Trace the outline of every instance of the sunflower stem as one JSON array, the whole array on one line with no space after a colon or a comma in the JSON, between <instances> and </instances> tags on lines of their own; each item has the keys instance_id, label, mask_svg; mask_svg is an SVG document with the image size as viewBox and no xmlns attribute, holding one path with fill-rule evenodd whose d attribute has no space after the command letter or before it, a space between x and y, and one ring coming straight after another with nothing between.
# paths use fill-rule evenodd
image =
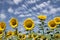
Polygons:
<instances>
[{"instance_id":1,"label":"sunflower stem","mask_svg":"<svg viewBox=\"0 0 60 40\"><path fill-rule=\"evenodd\" d=\"M31 31L30 29L30 33L31 35Z\"/></svg>"},{"instance_id":2,"label":"sunflower stem","mask_svg":"<svg viewBox=\"0 0 60 40\"><path fill-rule=\"evenodd\" d=\"M18 29L16 28L15 27L16 35L17 40L18 40L17 36L18 37L17 31L18 33Z\"/></svg>"},{"instance_id":3,"label":"sunflower stem","mask_svg":"<svg viewBox=\"0 0 60 40\"><path fill-rule=\"evenodd\" d=\"M44 21L41 21L42 25L43 33L44 36Z\"/></svg>"},{"instance_id":4,"label":"sunflower stem","mask_svg":"<svg viewBox=\"0 0 60 40\"><path fill-rule=\"evenodd\" d=\"M5 32L4 37L4 39L7 40L6 37L7 33L5 28L4 34Z\"/></svg>"},{"instance_id":5,"label":"sunflower stem","mask_svg":"<svg viewBox=\"0 0 60 40\"><path fill-rule=\"evenodd\" d=\"M55 34L54 29L52 29L53 35Z\"/></svg>"}]
</instances>

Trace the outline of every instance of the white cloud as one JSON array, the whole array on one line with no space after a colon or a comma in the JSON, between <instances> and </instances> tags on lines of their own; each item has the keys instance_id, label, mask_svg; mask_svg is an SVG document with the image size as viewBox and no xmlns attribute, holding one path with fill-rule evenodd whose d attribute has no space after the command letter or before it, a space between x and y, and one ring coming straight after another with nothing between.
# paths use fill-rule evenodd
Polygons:
<instances>
[{"instance_id":1,"label":"white cloud","mask_svg":"<svg viewBox=\"0 0 60 40\"><path fill-rule=\"evenodd\" d=\"M51 1L49 0L46 2L44 2L31 8L30 10L29 8L27 12L26 9L27 8L26 5L23 4L22 7L18 7L17 10L16 8L14 14L19 14L19 17L27 17L32 15L30 14L28 14L26 13L33 12L33 10L38 10L39 7L42 11L42 13L57 13L55 12L60 11L60 8L54 8L53 5L50 5ZM21 0L13 0L17 5L20 1L21 3ZM37 1L35 0L30 0L28 1L27 2L35 3ZM7 10L12 13L14 11L12 10L14 9L10 8ZM43 7L48 8L49 8L49 10L45 9L43 9ZM39 12L36 14L41 14ZM17 2L18 3L16 3L16 2ZM20 11L21 10L23 11ZM25 14L25 15L24 16L24 14Z\"/></svg>"},{"instance_id":2,"label":"white cloud","mask_svg":"<svg viewBox=\"0 0 60 40\"><path fill-rule=\"evenodd\" d=\"M37 10L37 8L36 7L32 7L33 10Z\"/></svg>"},{"instance_id":3,"label":"white cloud","mask_svg":"<svg viewBox=\"0 0 60 40\"><path fill-rule=\"evenodd\" d=\"M36 5L36 7L42 9L43 7L47 7L50 3L50 1L46 1L48 2L44 2L38 5Z\"/></svg>"},{"instance_id":4,"label":"white cloud","mask_svg":"<svg viewBox=\"0 0 60 40\"><path fill-rule=\"evenodd\" d=\"M46 5L43 3L38 6L42 7L45 7Z\"/></svg>"},{"instance_id":5,"label":"white cloud","mask_svg":"<svg viewBox=\"0 0 60 40\"><path fill-rule=\"evenodd\" d=\"M46 9L41 11L44 13L47 13L54 14L59 11L60 11L60 7L58 8L54 8L53 6L49 6L49 11Z\"/></svg>"},{"instance_id":6,"label":"white cloud","mask_svg":"<svg viewBox=\"0 0 60 40\"><path fill-rule=\"evenodd\" d=\"M12 5L16 4L17 5L23 0L6 0L7 3Z\"/></svg>"},{"instance_id":7,"label":"white cloud","mask_svg":"<svg viewBox=\"0 0 60 40\"><path fill-rule=\"evenodd\" d=\"M22 7L27 8L26 5L23 4Z\"/></svg>"},{"instance_id":8,"label":"white cloud","mask_svg":"<svg viewBox=\"0 0 60 40\"><path fill-rule=\"evenodd\" d=\"M28 15L24 15L27 16L33 16L30 14L26 14Z\"/></svg>"},{"instance_id":9,"label":"white cloud","mask_svg":"<svg viewBox=\"0 0 60 40\"><path fill-rule=\"evenodd\" d=\"M15 14L20 14L22 12L15 11L14 14L17 15Z\"/></svg>"},{"instance_id":10,"label":"white cloud","mask_svg":"<svg viewBox=\"0 0 60 40\"><path fill-rule=\"evenodd\" d=\"M45 4L39 4L41 5L36 5L36 8L38 8L42 9L42 7L45 7Z\"/></svg>"},{"instance_id":11,"label":"white cloud","mask_svg":"<svg viewBox=\"0 0 60 40\"><path fill-rule=\"evenodd\" d=\"M35 24L39 24L41 23L37 20L36 19Z\"/></svg>"},{"instance_id":12,"label":"white cloud","mask_svg":"<svg viewBox=\"0 0 60 40\"><path fill-rule=\"evenodd\" d=\"M49 9L49 13L54 14L59 11L60 11L60 7L56 8L55 8L52 6L50 6Z\"/></svg>"},{"instance_id":13,"label":"white cloud","mask_svg":"<svg viewBox=\"0 0 60 40\"><path fill-rule=\"evenodd\" d=\"M56 13L57 11L57 9L55 8L51 8L50 11L50 13Z\"/></svg>"},{"instance_id":14,"label":"white cloud","mask_svg":"<svg viewBox=\"0 0 60 40\"><path fill-rule=\"evenodd\" d=\"M14 0L12 1L16 4L19 4L22 0Z\"/></svg>"},{"instance_id":15,"label":"white cloud","mask_svg":"<svg viewBox=\"0 0 60 40\"><path fill-rule=\"evenodd\" d=\"M32 3L36 3L37 0L29 0L27 3L31 4Z\"/></svg>"},{"instance_id":16,"label":"white cloud","mask_svg":"<svg viewBox=\"0 0 60 40\"><path fill-rule=\"evenodd\" d=\"M26 17L33 16L31 14L27 14L23 15L25 14L21 14L17 17Z\"/></svg>"},{"instance_id":17,"label":"white cloud","mask_svg":"<svg viewBox=\"0 0 60 40\"><path fill-rule=\"evenodd\" d=\"M49 8L49 12L47 9L41 11L44 13L54 14L59 11L60 11L59 8L55 8L51 7L53 8Z\"/></svg>"},{"instance_id":18,"label":"white cloud","mask_svg":"<svg viewBox=\"0 0 60 40\"><path fill-rule=\"evenodd\" d=\"M41 11L44 13L46 13L50 12L46 9Z\"/></svg>"},{"instance_id":19,"label":"white cloud","mask_svg":"<svg viewBox=\"0 0 60 40\"><path fill-rule=\"evenodd\" d=\"M48 13L53 14L59 11L60 11L60 8L56 8L52 5L50 5L51 1L49 0L46 2L44 2L40 4L35 6L35 9L39 8L43 11L40 12L44 13ZM47 8L47 9L43 9L43 8ZM48 8L50 10L47 10ZM38 14L39 14L39 13L38 12Z\"/></svg>"},{"instance_id":20,"label":"white cloud","mask_svg":"<svg viewBox=\"0 0 60 40\"><path fill-rule=\"evenodd\" d=\"M13 13L15 11L10 7L8 10L9 13Z\"/></svg>"},{"instance_id":21,"label":"white cloud","mask_svg":"<svg viewBox=\"0 0 60 40\"><path fill-rule=\"evenodd\" d=\"M34 20L37 18L35 17L30 17Z\"/></svg>"},{"instance_id":22,"label":"white cloud","mask_svg":"<svg viewBox=\"0 0 60 40\"><path fill-rule=\"evenodd\" d=\"M24 14L25 12L25 14L29 12L27 11L26 10L27 7L23 4L21 7L16 8L14 14L17 14L15 15L20 14ZM27 10L28 10L28 9L27 8Z\"/></svg>"},{"instance_id":23,"label":"white cloud","mask_svg":"<svg viewBox=\"0 0 60 40\"><path fill-rule=\"evenodd\" d=\"M20 15L18 16L20 17L24 17L26 16L22 14Z\"/></svg>"},{"instance_id":24,"label":"white cloud","mask_svg":"<svg viewBox=\"0 0 60 40\"><path fill-rule=\"evenodd\" d=\"M41 13L38 12L37 14L39 15Z\"/></svg>"},{"instance_id":25,"label":"white cloud","mask_svg":"<svg viewBox=\"0 0 60 40\"><path fill-rule=\"evenodd\" d=\"M60 11L60 7L56 9L58 10L59 11Z\"/></svg>"},{"instance_id":26,"label":"white cloud","mask_svg":"<svg viewBox=\"0 0 60 40\"><path fill-rule=\"evenodd\" d=\"M49 4L52 2L50 0L46 2Z\"/></svg>"},{"instance_id":27,"label":"white cloud","mask_svg":"<svg viewBox=\"0 0 60 40\"><path fill-rule=\"evenodd\" d=\"M1 19L5 19L6 17L6 15L2 13L1 12L0 17Z\"/></svg>"},{"instance_id":28,"label":"white cloud","mask_svg":"<svg viewBox=\"0 0 60 40\"><path fill-rule=\"evenodd\" d=\"M30 9L27 11L32 12L32 10Z\"/></svg>"}]
</instances>

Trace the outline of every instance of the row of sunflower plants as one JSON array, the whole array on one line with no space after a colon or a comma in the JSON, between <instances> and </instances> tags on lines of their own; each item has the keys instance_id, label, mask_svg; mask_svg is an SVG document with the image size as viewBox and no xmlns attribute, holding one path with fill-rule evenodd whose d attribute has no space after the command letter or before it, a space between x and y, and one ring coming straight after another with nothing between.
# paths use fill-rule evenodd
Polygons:
<instances>
[{"instance_id":1,"label":"row of sunflower plants","mask_svg":"<svg viewBox=\"0 0 60 40\"><path fill-rule=\"evenodd\" d=\"M18 31L18 24L19 26L18 21L15 17L14 19L14 17L10 19L9 25L13 28L11 29L14 29L14 31L10 30L11 31L6 31L6 23L3 21L0 22L0 40L60 40L60 35L59 31L60 27L60 17L56 17L51 20L48 21L48 23L46 23L45 22L47 18L47 16L45 15L40 15L36 17L40 20L38 21L42 24L38 24L39 26L39 31L35 33L34 31L33 33L33 30L35 26L34 20L31 18L27 18L25 21L24 19L23 26L25 28L25 32L26 31L30 33L22 34L22 33ZM47 27L49 27L49 30L47 30L47 35L44 31L45 27L45 24L47 24ZM40 31L41 29L43 33L40 33ZM54 34L48 34L52 32ZM55 29L57 32L55 34ZM38 27L38 26L37 25L37 27Z\"/></svg>"}]
</instances>

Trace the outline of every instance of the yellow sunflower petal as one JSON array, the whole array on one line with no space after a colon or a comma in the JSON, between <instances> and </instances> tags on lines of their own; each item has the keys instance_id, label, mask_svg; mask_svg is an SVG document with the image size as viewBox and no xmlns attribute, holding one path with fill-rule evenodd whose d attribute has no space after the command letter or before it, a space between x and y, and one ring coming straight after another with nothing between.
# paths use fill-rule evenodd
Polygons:
<instances>
[{"instance_id":1,"label":"yellow sunflower petal","mask_svg":"<svg viewBox=\"0 0 60 40\"><path fill-rule=\"evenodd\" d=\"M0 30L5 30L6 26L6 23L4 22L0 22Z\"/></svg>"},{"instance_id":2,"label":"yellow sunflower petal","mask_svg":"<svg viewBox=\"0 0 60 40\"><path fill-rule=\"evenodd\" d=\"M29 33L28 38L32 38L32 35L30 34Z\"/></svg>"},{"instance_id":3,"label":"yellow sunflower petal","mask_svg":"<svg viewBox=\"0 0 60 40\"><path fill-rule=\"evenodd\" d=\"M36 34L32 34L33 39L34 38L37 38L37 35Z\"/></svg>"},{"instance_id":4,"label":"yellow sunflower petal","mask_svg":"<svg viewBox=\"0 0 60 40\"><path fill-rule=\"evenodd\" d=\"M16 28L18 25L18 20L15 18L11 18L10 21L10 25L12 28Z\"/></svg>"},{"instance_id":5,"label":"yellow sunflower petal","mask_svg":"<svg viewBox=\"0 0 60 40\"><path fill-rule=\"evenodd\" d=\"M50 20L48 23L48 25L50 28L51 29L55 29L57 26L54 20Z\"/></svg>"},{"instance_id":6,"label":"yellow sunflower petal","mask_svg":"<svg viewBox=\"0 0 60 40\"><path fill-rule=\"evenodd\" d=\"M25 20L23 25L26 30L32 30L34 27L34 21L30 18L28 18Z\"/></svg>"},{"instance_id":7,"label":"yellow sunflower petal","mask_svg":"<svg viewBox=\"0 0 60 40\"><path fill-rule=\"evenodd\" d=\"M21 39L22 39L22 34L18 34L18 38Z\"/></svg>"},{"instance_id":8,"label":"yellow sunflower petal","mask_svg":"<svg viewBox=\"0 0 60 40\"><path fill-rule=\"evenodd\" d=\"M3 35L3 32L4 31L0 30L0 39Z\"/></svg>"},{"instance_id":9,"label":"yellow sunflower petal","mask_svg":"<svg viewBox=\"0 0 60 40\"><path fill-rule=\"evenodd\" d=\"M60 38L60 34L55 34L55 38Z\"/></svg>"},{"instance_id":10,"label":"yellow sunflower petal","mask_svg":"<svg viewBox=\"0 0 60 40\"><path fill-rule=\"evenodd\" d=\"M48 17L45 15L40 15L37 17L41 20L44 20Z\"/></svg>"},{"instance_id":11,"label":"yellow sunflower petal","mask_svg":"<svg viewBox=\"0 0 60 40\"><path fill-rule=\"evenodd\" d=\"M8 31L7 33L7 37L9 37L13 36L13 32L12 31Z\"/></svg>"},{"instance_id":12,"label":"yellow sunflower petal","mask_svg":"<svg viewBox=\"0 0 60 40\"><path fill-rule=\"evenodd\" d=\"M55 17L54 20L56 24L60 24L60 17Z\"/></svg>"},{"instance_id":13,"label":"yellow sunflower petal","mask_svg":"<svg viewBox=\"0 0 60 40\"><path fill-rule=\"evenodd\" d=\"M0 40L2 40L2 38L0 38Z\"/></svg>"},{"instance_id":14,"label":"yellow sunflower petal","mask_svg":"<svg viewBox=\"0 0 60 40\"><path fill-rule=\"evenodd\" d=\"M26 35L24 33L22 36L23 39L26 39Z\"/></svg>"}]
</instances>

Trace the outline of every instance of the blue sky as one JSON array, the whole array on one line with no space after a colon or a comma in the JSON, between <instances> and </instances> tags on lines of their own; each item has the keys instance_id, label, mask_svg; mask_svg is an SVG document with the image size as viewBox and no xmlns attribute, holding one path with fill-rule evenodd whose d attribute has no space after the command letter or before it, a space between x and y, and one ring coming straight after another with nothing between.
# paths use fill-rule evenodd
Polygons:
<instances>
[{"instance_id":1,"label":"blue sky","mask_svg":"<svg viewBox=\"0 0 60 40\"><path fill-rule=\"evenodd\" d=\"M24 31L25 30L23 26L21 25L23 25L23 21L27 18L32 18L34 20L35 24L37 24L39 23L39 18L38 20L37 16L43 14L47 16L47 18L45 22L47 23L48 21L52 19L56 16L60 16L60 0L0 0L0 21L5 21L7 25L7 28L8 30L13 29L9 26L9 22L10 18L14 17L18 19L19 23L18 30L20 31ZM37 25L35 25L36 27L35 26L34 30L38 31L38 28ZM36 29L37 29L37 30L36 30Z\"/></svg>"}]
</instances>

